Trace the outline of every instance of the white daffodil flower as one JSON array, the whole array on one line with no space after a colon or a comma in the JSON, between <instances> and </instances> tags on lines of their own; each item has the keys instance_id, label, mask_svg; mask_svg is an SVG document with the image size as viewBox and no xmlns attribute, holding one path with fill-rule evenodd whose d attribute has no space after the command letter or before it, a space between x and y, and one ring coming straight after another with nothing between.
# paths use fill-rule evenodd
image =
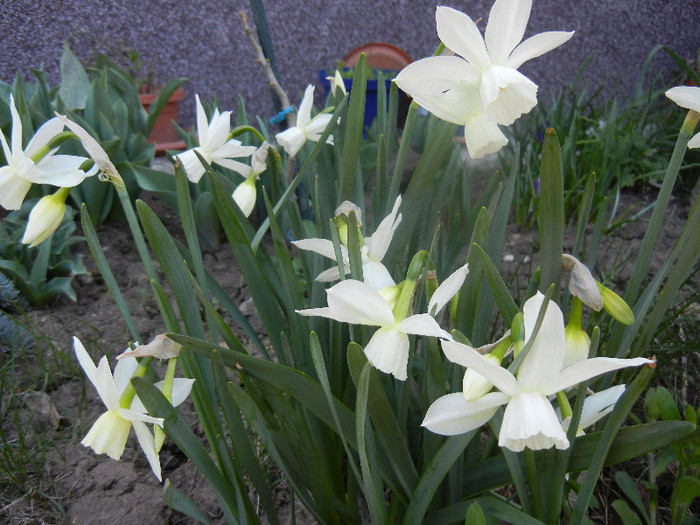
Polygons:
<instances>
[{"instance_id":1,"label":"white daffodil flower","mask_svg":"<svg viewBox=\"0 0 700 525\"><path fill-rule=\"evenodd\" d=\"M138 441L156 477L161 481L161 469L154 436L145 424L150 423L163 427L163 419L149 416L142 404L135 395L129 407L122 407L120 400L139 363L134 359L123 359L118 362L112 375L106 356L102 357L97 368L78 338L73 338L76 356L86 376L94 386L107 409L96 421L81 443L91 448L98 454L104 453L118 461L123 453L132 424ZM182 380L173 384L172 396L174 405L186 398L192 386L192 380Z\"/></svg>"},{"instance_id":2,"label":"white daffodil flower","mask_svg":"<svg viewBox=\"0 0 700 525\"><path fill-rule=\"evenodd\" d=\"M344 81L340 72L337 68L334 75L326 77L330 84L330 92L335 96L338 89L341 93L341 96L346 96L347 94Z\"/></svg>"},{"instance_id":3,"label":"white daffodil flower","mask_svg":"<svg viewBox=\"0 0 700 525\"><path fill-rule=\"evenodd\" d=\"M678 86L670 89L665 93L667 97L681 107L687 109L700 113L700 87L692 86ZM696 133L688 142L688 148L696 148L700 147L700 133Z\"/></svg>"},{"instance_id":4,"label":"white daffodil flower","mask_svg":"<svg viewBox=\"0 0 700 525\"><path fill-rule=\"evenodd\" d=\"M246 166L247 170L241 173L247 179L239 185L233 193L232 197L246 217L249 217L253 210L257 199L256 182L260 174L266 170L267 166L266 162L271 144L264 142L254 153L251 160L251 166Z\"/></svg>"},{"instance_id":5,"label":"white daffodil flower","mask_svg":"<svg viewBox=\"0 0 700 525\"><path fill-rule=\"evenodd\" d=\"M497 125L510 125L520 116L530 111L536 104L537 86L516 69L525 62L557 47L570 39L574 32L548 32L539 34L521 42L531 9L531 0L496 0L491 10L484 38L474 22L465 14L451 8L439 6L436 11L437 31L439 37L446 47L459 56L437 56L416 61L404 68L395 79L398 86L414 98L416 102L441 119L465 126L465 139L471 158L477 158L496 151L506 144L507 140Z\"/></svg>"},{"instance_id":6,"label":"white daffodil flower","mask_svg":"<svg viewBox=\"0 0 700 525\"><path fill-rule=\"evenodd\" d=\"M314 85L308 85L298 110L296 121L296 125L278 133L275 137L277 141L284 149L290 157L296 155L307 140L317 142L331 120L332 116L327 113L318 114L311 119L311 111L313 104ZM330 135L327 140L327 144L332 144L334 139Z\"/></svg>"},{"instance_id":7,"label":"white daffodil flower","mask_svg":"<svg viewBox=\"0 0 700 525\"><path fill-rule=\"evenodd\" d=\"M198 95L195 95L197 112L197 130L199 146L175 155L181 162L189 180L196 184L205 172L205 168L197 156L196 152L209 164L217 164L240 173L246 173L251 167L232 159L242 157L250 157L255 151L255 146L243 146L240 141L233 139L228 140L230 129L230 123L231 111L226 111L222 113L216 108L209 122L207 122L206 115Z\"/></svg>"},{"instance_id":8,"label":"white daffodil flower","mask_svg":"<svg viewBox=\"0 0 700 525\"><path fill-rule=\"evenodd\" d=\"M363 275L363 281L374 290L379 290L396 284L388 270L381 262L387 252L395 232L402 219L402 215L398 211L402 198L398 196L390 214L382 220L373 235L364 238L364 243L361 247L361 252ZM324 239L312 238L292 242L300 249L312 251L336 261L337 266L322 272L315 279L320 282L331 282L340 279L339 264L336 260L336 256L332 241ZM347 248L341 245L342 265L344 275L350 273L349 257Z\"/></svg>"},{"instance_id":9,"label":"white daffodil flower","mask_svg":"<svg viewBox=\"0 0 700 525\"><path fill-rule=\"evenodd\" d=\"M55 155L57 149L47 150L49 142L64 129L63 122L55 118L49 120L40 127L24 149L22 147L22 123L12 95L10 95L10 110L12 118L11 136L9 145L4 134L0 131L0 139L7 165L0 167L0 205L9 211L19 209L32 184L48 184L61 187L73 187L82 182L87 175L80 167L86 159L82 157L69 155ZM35 160L34 156L40 155L44 149L48 151L39 159Z\"/></svg>"},{"instance_id":10,"label":"white daffodil flower","mask_svg":"<svg viewBox=\"0 0 700 525\"><path fill-rule=\"evenodd\" d=\"M434 318L427 314L417 314L404 318L398 319L387 300L378 292L363 282L349 279L341 282L327 290L328 307L296 311L303 316L319 316L347 323L379 327L364 349L367 359L380 371L391 374L399 380L406 380L409 349L408 334L432 336L449 339L450 335L438 325Z\"/></svg>"},{"instance_id":11,"label":"white daffodil flower","mask_svg":"<svg viewBox=\"0 0 700 525\"><path fill-rule=\"evenodd\" d=\"M445 435L453 435L463 433L479 427L491 418L499 406L506 405L499 436L499 445L517 452L527 447L533 450L547 449L555 446L559 449L566 449L570 445L548 397L595 376L630 366L638 366L653 362L644 358L625 359L601 358L586 359L564 368L565 337L562 312L554 302L549 302L540 328L517 373L517 377L504 368L491 362L472 348L453 341L443 341L443 349L448 359L461 365L473 369L491 382L500 391L489 393L475 401L467 401L462 393L449 394L438 399L428 409L422 425L434 432ZM545 298L539 292L524 304L524 315L526 342L531 338L538 315Z\"/></svg>"},{"instance_id":12,"label":"white daffodil flower","mask_svg":"<svg viewBox=\"0 0 700 525\"><path fill-rule=\"evenodd\" d=\"M25 232L21 243L28 244L32 247L39 245L52 235L60 225L65 214L66 207L65 202L70 190L69 188L61 188L57 193L42 197L33 208L29 215Z\"/></svg>"}]
</instances>

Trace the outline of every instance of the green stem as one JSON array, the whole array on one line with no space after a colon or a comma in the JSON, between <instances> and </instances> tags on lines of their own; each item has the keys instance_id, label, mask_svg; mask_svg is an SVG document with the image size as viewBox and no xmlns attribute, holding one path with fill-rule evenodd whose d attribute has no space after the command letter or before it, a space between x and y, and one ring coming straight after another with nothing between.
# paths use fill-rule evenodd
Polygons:
<instances>
[{"instance_id":1,"label":"green stem","mask_svg":"<svg viewBox=\"0 0 700 525\"><path fill-rule=\"evenodd\" d=\"M126 387L119 400L119 407L129 409L136 393L130 381ZM148 368L153 357L146 357L140 361L138 366L132 377L142 377Z\"/></svg>"},{"instance_id":2,"label":"green stem","mask_svg":"<svg viewBox=\"0 0 700 525\"><path fill-rule=\"evenodd\" d=\"M666 170L663 182L653 209L652 215L645 233L635 267L625 292L624 298L628 304L634 304L641 284L646 274L646 270L654 247L671 194L674 185L689 141L700 118L700 113L690 110L687 115L681 127L674 150Z\"/></svg>"}]
</instances>

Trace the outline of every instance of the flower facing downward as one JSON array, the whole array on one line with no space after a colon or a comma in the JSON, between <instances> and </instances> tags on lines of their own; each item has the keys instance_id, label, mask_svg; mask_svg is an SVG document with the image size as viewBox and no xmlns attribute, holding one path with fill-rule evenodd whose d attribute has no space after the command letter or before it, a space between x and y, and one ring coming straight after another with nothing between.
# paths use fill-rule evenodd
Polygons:
<instances>
[{"instance_id":1,"label":"flower facing downward","mask_svg":"<svg viewBox=\"0 0 700 525\"><path fill-rule=\"evenodd\" d=\"M156 477L161 481L161 468L156 449L154 436L148 428L147 423L155 424L162 427L164 419L149 416L140 401L135 397L127 401L123 400L123 395L138 366L136 359L121 359L116 365L113 377L106 356L102 357L97 368L79 339L73 337L74 347L77 358L86 376L94 386L107 409L96 421L81 443L91 448L98 454L104 453L114 459L119 460L124 451L127 439L132 425L139 443ZM173 385L172 399L174 406L186 398L192 386L192 380L182 379Z\"/></svg>"},{"instance_id":2,"label":"flower facing downward","mask_svg":"<svg viewBox=\"0 0 700 525\"><path fill-rule=\"evenodd\" d=\"M474 401L467 401L462 393L447 394L438 399L429 407L422 425L434 432L445 435L453 435L463 433L479 427L491 418L499 406L506 405L499 436L499 445L514 451L521 451L526 447L535 450L550 448L566 449L569 445L566 435L549 400L549 396L598 375L631 366L637 366L653 362L643 358L625 359L603 358L586 359L564 368L565 340L563 317L559 307L553 302L548 303L540 329L531 342L531 346L515 376L507 370L491 362L472 348L453 341L443 341L442 346L448 360L473 369L491 382L500 391L489 393ZM538 293L524 304L524 315L526 342L530 342L538 315L544 303L544 296Z\"/></svg>"},{"instance_id":3,"label":"flower facing downward","mask_svg":"<svg viewBox=\"0 0 700 525\"><path fill-rule=\"evenodd\" d=\"M22 145L22 125L20 116L15 105L14 98L10 95L10 110L12 118L12 127L9 145L5 135L0 131L0 142L8 165L0 167L0 205L9 211L19 209L32 184L49 184L61 187L72 187L82 182L87 175L80 167L86 159L82 157L69 155L55 155L57 149L49 149L49 142L64 129L64 124L54 117L42 125L23 150Z\"/></svg>"},{"instance_id":4,"label":"flower facing downward","mask_svg":"<svg viewBox=\"0 0 700 525\"><path fill-rule=\"evenodd\" d=\"M251 167L232 159L240 157L248 157L255 152L255 146L243 146L240 141L233 139L229 140L231 111L220 113L217 107L208 123L206 115L198 95L195 95L197 111L197 129L199 145L176 156L182 163L188 178L192 183L197 183L205 172L205 169L197 155L198 154L209 164L215 163L224 167L240 173L246 173Z\"/></svg>"},{"instance_id":5,"label":"flower facing downward","mask_svg":"<svg viewBox=\"0 0 700 525\"><path fill-rule=\"evenodd\" d=\"M23 244L28 244L32 247L36 246L43 242L54 233L61 223L65 214L66 207L65 202L70 190L69 188L62 188L54 194L45 196L40 199L29 214L27 225L22 241Z\"/></svg>"},{"instance_id":6,"label":"flower facing downward","mask_svg":"<svg viewBox=\"0 0 700 525\"><path fill-rule=\"evenodd\" d=\"M266 162L268 153L271 146L268 142L264 142L255 152L252 157L251 166L247 167L247 171L241 173L246 179L233 192L232 197L246 217L249 217L255 206L257 194L256 189L256 182L260 174L266 170L267 166Z\"/></svg>"},{"instance_id":7,"label":"flower facing downward","mask_svg":"<svg viewBox=\"0 0 700 525\"><path fill-rule=\"evenodd\" d=\"M296 125L278 133L275 137L278 143L282 146L289 156L293 156L297 154L307 140L317 142L331 120L332 116L326 113L321 113L311 118L311 111L313 104L313 99L314 85L308 85L306 89L297 114ZM332 144L333 142L332 136L328 136L327 143Z\"/></svg>"},{"instance_id":8,"label":"flower facing downward","mask_svg":"<svg viewBox=\"0 0 700 525\"><path fill-rule=\"evenodd\" d=\"M692 86L678 86L668 90L665 95L682 108L688 109L700 113L700 87ZM688 143L689 148L700 148L700 133L697 133L692 137Z\"/></svg>"},{"instance_id":9,"label":"flower facing downward","mask_svg":"<svg viewBox=\"0 0 700 525\"><path fill-rule=\"evenodd\" d=\"M398 196L390 214L382 220L373 235L364 238L364 243L361 247L361 252L363 275L363 281L376 291L396 284L388 270L381 262L387 252L395 232L402 219L402 215L398 211L402 198ZM332 241L325 239L312 238L292 242L298 248L315 252L331 259L337 260ZM316 280L322 282L331 282L340 278L339 268L340 264L338 266L328 269L317 276ZM342 265L344 275L350 273L349 256L346 246L341 245Z\"/></svg>"}]
</instances>

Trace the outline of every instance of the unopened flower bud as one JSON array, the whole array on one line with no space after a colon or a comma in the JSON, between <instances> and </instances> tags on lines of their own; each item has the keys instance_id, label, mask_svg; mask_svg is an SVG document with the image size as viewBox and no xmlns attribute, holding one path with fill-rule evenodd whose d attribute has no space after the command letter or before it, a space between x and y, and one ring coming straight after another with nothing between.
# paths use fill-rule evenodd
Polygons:
<instances>
[{"instance_id":1,"label":"unopened flower bud","mask_svg":"<svg viewBox=\"0 0 700 525\"><path fill-rule=\"evenodd\" d=\"M525 333L524 316L522 312L518 312L514 317L511 326L511 339L515 358L517 356L524 346L525 338Z\"/></svg>"},{"instance_id":2,"label":"unopened flower bud","mask_svg":"<svg viewBox=\"0 0 700 525\"><path fill-rule=\"evenodd\" d=\"M25 232L21 243L28 244L32 247L39 245L52 235L59 227L65 214L66 207L65 202L70 190L69 188L61 188L54 194L42 197L33 208L29 215Z\"/></svg>"},{"instance_id":3,"label":"unopened flower bud","mask_svg":"<svg viewBox=\"0 0 700 525\"><path fill-rule=\"evenodd\" d=\"M603 300L596 282L588 268L574 257L565 253L562 257L562 267L571 272L569 284L569 290L573 296L578 298L585 304L596 311L600 311L603 307Z\"/></svg>"},{"instance_id":4,"label":"unopened flower bud","mask_svg":"<svg viewBox=\"0 0 700 525\"><path fill-rule=\"evenodd\" d=\"M234 200L246 217L249 217L253 210L256 202L256 177L254 176L248 178L238 186L232 195Z\"/></svg>"},{"instance_id":5,"label":"unopened flower bud","mask_svg":"<svg viewBox=\"0 0 700 525\"><path fill-rule=\"evenodd\" d=\"M581 361L588 359L590 347L590 339L588 335L581 327L582 315L582 302L578 299L574 297L572 308L571 316L565 330L565 354L563 367L565 368Z\"/></svg>"},{"instance_id":6,"label":"unopened flower bud","mask_svg":"<svg viewBox=\"0 0 700 525\"><path fill-rule=\"evenodd\" d=\"M337 90L341 90L341 96L346 96L347 93L344 82L339 70L336 69L334 76L330 76L326 77L330 84L330 91L333 95L337 97Z\"/></svg>"},{"instance_id":7,"label":"unopened flower bud","mask_svg":"<svg viewBox=\"0 0 700 525\"><path fill-rule=\"evenodd\" d=\"M625 301L621 297L611 290L599 283L596 283L603 299L604 308L611 316L623 324L628 325L632 325L634 322L634 315L632 311Z\"/></svg>"},{"instance_id":8,"label":"unopened flower bud","mask_svg":"<svg viewBox=\"0 0 700 525\"><path fill-rule=\"evenodd\" d=\"M464 396L467 401L473 401L482 397L486 394L493 388L493 384L486 378L473 370L468 368L465 372L463 380L463 392ZM501 360L492 353L484 356L484 358L493 363L500 366Z\"/></svg>"},{"instance_id":9,"label":"unopened flower bud","mask_svg":"<svg viewBox=\"0 0 700 525\"><path fill-rule=\"evenodd\" d=\"M356 205L349 201L344 201L336 210L335 215L335 219L338 230L340 242L347 247L348 245L348 223L347 219L351 212L354 214L358 229L362 226L362 210Z\"/></svg>"}]
</instances>

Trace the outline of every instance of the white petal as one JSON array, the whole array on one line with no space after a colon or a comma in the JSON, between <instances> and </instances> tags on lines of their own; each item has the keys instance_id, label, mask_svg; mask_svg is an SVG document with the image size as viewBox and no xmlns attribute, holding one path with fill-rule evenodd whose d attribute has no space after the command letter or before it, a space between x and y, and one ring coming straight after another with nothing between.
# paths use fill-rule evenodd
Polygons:
<instances>
[{"instance_id":1,"label":"white petal","mask_svg":"<svg viewBox=\"0 0 700 525\"><path fill-rule=\"evenodd\" d=\"M698 133L691 138L688 143L688 148L692 148L691 149L700 147L700 133Z\"/></svg>"},{"instance_id":2,"label":"white petal","mask_svg":"<svg viewBox=\"0 0 700 525\"><path fill-rule=\"evenodd\" d=\"M178 406L188 397L190 393L195 380L187 378L174 378L171 393L171 402L173 406ZM132 401L130 408L131 411L139 413L147 413L147 410L139 398L135 396ZM164 383L164 379L155 383L154 386L162 392Z\"/></svg>"},{"instance_id":3,"label":"white petal","mask_svg":"<svg viewBox=\"0 0 700 525\"><path fill-rule=\"evenodd\" d=\"M439 118L462 126L475 112L481 111L482 107L479 89L476 85L478 81L478 74L466 61L454 56L440 56L423 59L410 64L400 72L394 81L401 89L407 93L421 106Z\"/></svg>"},{"instance_id":4,"label":"white petal","mask_svg":"<svg viewBox=\"0 0 700 525\"><path fill-rule=\"evenodd\" d=\"M388 270L381 262L369 261L363 265L363 281L374 290L380 290L387 287L393 286L396 284Z\"/></svg>"},{"instance_id":5,"label":"white petal","mask_svg":"<svg viewBox=\"0 0 700 525\"><path fill-rule=\"evenodd\" d=\"M329 114L318 114L304 127L305 131L309 140L316 142L320 139L320 135L325 131L333 116ZM332 137L329 137L327 143L332 144Z\"/></svg>"},{"instance_id":6,"label":"white petal","mask_svg":"<svg viewBox=\"0 0 700 525\"><path fill-rule=\"evenodd\" d=\"M78 338L74 336L73 339L75 353L79 363L89 381L96 387L97 373L97 368L81 342Z\"/></svg>"},{"instance_id":7,"label":"white petal","mask_svg":"<svg viewBox=\"0 0 700 525\"><path fill-rule=\"evenodd\" d=\"M107 154L97 140L91 135L81 126L62 115L56 113L56 117L78 137L83 147L93 160L98 167L108 176L120 179L119 173Z\"/></svg>"},{"instance_id":8,"label":"white petal","mask_svg":"<svg viewBox=\"0 0 700 525\"><path fill-rule=\"evenodd\" d=\"M498 408L500 406L508 401L508 397L502 393L493 393L487 394L475 401L467 402L462 393L451 393L443 396L434 401L429 408L421 425L434 433L445 435L458 435L477 428L489 421Z\"/></svg>"},{"instance_id":9,"label":"white petal","mask_svg":"<svg viewBox=\"0 0 700 525\"><path fill-rule=\"evenodd\" d=\"M331 282L336 281L340 279L340 272L338 266L330 268L322 272L316 277L316 281L321 282ZM350 274L350 267L346 264L344 267L344 275Z\"/></svg>"},{"instance_id":10,"label":"white petal","mask_svg":"<svg viewBox=\"0 0 700 525\"><path fill-rule=\"evenodd\" d=\"M477 26L466 14L451 8L439 6L436 11L437 32L440 39L447 47L473 64L477 69L482 70L490 66L491 61L482 36Z\"/></svg>"},{"instance_id":11,"label":"white petal","mask_svg":"<svg viewBox=\"0 0 700 525\"><path fill-rule=\"evenodd\" d=\"M489 154L497 152L503 147L508 144L508 139L501 131L496 122L489 120L486 115L482 113L471 118L465 124L464 136L469 155L473 159L477 159Z\"/></svg>"},{"instance_id":12,"label":"white petal","mask_svg":"<svg viewBox=\"0 0 700 525\"><path fill-rule=\"evenodd\" d=\"M580 419L579 428L583 429L592 425L610 412L611 412L614 406L625 390L626 385L622 384L598 392L587 397L584 402Z\"/></svg>"},{"instance_id":13,"label":"white petal","mask_svg":"<svg viewBox=\"0 0 700 525\"><path fill-rule=\"evenodd\" d=\"M155 448L155 438L151 432L144 423L138 422L133 422L133 426L140 446L144 453L154 474L160 482L162 481L161 472L161 468L158 454Z\"/></svg>"},{"instance_id":14,"label":"white petal","mask_svg":"<svg viewBox=\"0 0 700 525\"><path fill-rule=\"evenodd\" d=\"M213 159L249 157L255 153L256 149L254 146L244 146L239 140L232 139L227 142L214 149L211 150L211 155Z\"/></svg>"},{"instance_id":15,"label":"white petal","mask_svg":"<svg viewBox=\"0 0 700 525\"><path fill-rule=\"evenodd\" d=\"M393 312L384 298L377 292L364 283L356 280L347 279L327 290L328 302L329 307L297 311L300 315L327 317L342 322L374 326L394 326Z\"/></svg>"},{"instance_id":16,"label":"white petal","mask_svg":"<svg viewBox=\"0 0 700 525\"><path fill-rule=\"evenodd\" d=\"M176 155L176 158L181 162L189 180L194 183L198 183L205 171L205 169L200 159L196 156L195 150L204 157L203 153L198 147L185 151Z\"/></svg>"},{"instance_id":17,"label":"white petal","mask_svg":"<svg viewBox=\"0 0 700 525\"><path fill-rule=\"evenodd\" d=\"M95 387L99 395L106 407L110 410L119 410L119 394L116 388L106 356L103 356L99 362L96 371L96 376Z\"/></svg>"},{"instance_id":18,"label":"white petal","mask_svg":"<svg viewBox=\"0 0 700 525\"><path fill-rule=\"evenodd\" d=\"M138 366L138 361L134 358L132 359L118 359L114 371L114 381L119 397L124 391L130 382L130 381Z\"/></svg>"},{"instance_id":19,"label":"white petal","mask_svg":"<svg viewBox=\"0 0 700 525\"><path fill-rule=\"evenodd\" d=\"M306 140L306 136L300 128L296 127L292 127L275 135L276 140L284 149L287 154L291 157L297 154L304 144Z\"/></svg>"},{"instance_id":20,"label":"white petal","mask_svg":"<svg viewBox=\"0 0 700 525\"><path fill-rule=\"evenodd\" d=\"M404 380L407 378L407 368L409 349L409 340L407 335L393 327L382 327L374 334L364 349L367 359L372 363L374 367L383 372L391 374L397 379Z\"/></svg>"},{"instance_id":21,"label":"white petal","mask_svg":"<svg viewBox=\"0 0 700 525\"><path fill-rule=\"evenodd\" d=\"M700 87L682 86L678 86L670 89L666 92L666 96L682 108L691 109L697 112L700 112Z\"/></svg>"},{"instance_id":22,"label":"white petal","mask_svg":"<svg viewBox=\"0 0 700 525\"><path fill-rule=\"evenodd\" d=\"M485 33L485 42L492 64L504 64L511 52L523 38L532 6L532 0L496 0L491 9Z\"/></svg>"},{"instance_id":23,"label":"white petal","mask_svg":"<svg viewBox=\"0 0 700 525\"><path fill-rule=\"evenodd\" d=\"M497 388L509 396L515 396L519 394L520 390L514 376L506 369L490 361L476 351L472 348L454 341L442 341L442 347L446 357L451 361L468 368L473 369L493 383Z\"/></svg>"},{"instance_id":24,"label":"white petal","mask_svg":"<svg viewBox=\"0 0 700 525\"><path fill-rule=\"evenodd\" d=\"M198 94L195 94L196 104L196 117L198 137L199 144L207 143L208 128L208 124L206 114L199 98Z\"/></svg>"},{"instance_id":25,"label":"white petal","mask_svg":"<svg viewBox=\"0 0 700 525\"><path fill-rule=\"evenodd\" d=\"M130 409L120 408L118 411L121 417L128 421L135 422L141 422L145 423L154 424L162 427L164 419L162 418L154 417L142 412L138 412Z\"/></svg>"},{"instance_id":26,"label":"white petal","mask_svg":"<svg viewBox=\"0 0 700 525\"><path fill-rule=\"evenodd\" d=\"M556 31L550 31L537 34L527 39L521 43L515 48L506 61L505 65L516 69L525 62L529 60L537 57L558 47L567 41L573 36L574 32Z\"/></svg>"},{"instance_id":27,"label":"white petal","mask_svg":"<svg viewBox=\"0 0 700 525\"><path fill-rule=\"evenodd\" d=\"M15 105L14 99L12 95L10 95L10 108L12 120L11 141L10 145L13 153L16 154L22 151L22 124L21 119Z\"/></svg>"},{"instance_id":28,"label":"white petal","mask_svg":"<svg viewBox=\"0 0 700 525\"><path fill-rule=\"evenodd\" d=\"M523 391L534 392L541 392L548 389L548 384L552 382L562 368L565 354L565 335L562 312L554 301L549 301L541 326L530 349L517 372L518 383ZM538 292L535 296L527 300L523 308L525 331L525 342L528 343L532 336L536 320L544 303L544 295Z\"/></svg>"},{"instance_id":29,"label":"white petal","mask_svg":"<svg viewBox=\"0 0 700 525\"><path fill-rule=\"evenodd\" d=\"M336 258L332 241L325 239L311 238L291 242L298 248L314 252L324 256L333 260ZM345 260L347 250L344 246L341 245L341 251Z\"/></svg>"},{"instance_id":30,"label":"white petal","mask_svg":"<svg viewBox=\"0 0 700 525\"><path fill-rule=\"evenodd\" d=\"M401 202L401 196L399 195L396 200L390 214L384 218L375 231L373 235L366 239L366 243L368 247L368 257L375 261L380 261L384 258L392 239L396 229L402 220L402 216L398 212Z\"/></svg>"},{"instance_id":31,"label":"white petal","mask_svg":"<svg viewBox=\"0 0 700 525\"><path fill-rule=\"evenodd\" d=\"M45 122L37 131L29 142L25 150L25 154L30 157L38 152L47 145L50 140L64 129L64 124L57 118L55 117Z\"/></svg>"},{"instance_id":32,"label":"white petal","mask_svg":"<svg viewBox=\"0 0 700 525\"><path fill-rule=\"evenodd\" d=\"M547 449L555 446L561 450L568 448L569 443L553 408L547 398L541 394L524 392L510 400L505 411L499 437L499 445L513 451L520 452L526 447L535 450Z\"/></svg>"},{"instance_id":33,"label":"white petal","mask_svg":"<svg viewBox=\"0 0 700 525\"><path fill-rule=\"evenodd\" d=\"M206 141L203 141L200 135L200 145L205 149L212 152L224 146L230 132L230 119L231 111L226 111L220 114L217 112L213 115L207 130ZM256 148L252 147L253 151Z\"/></svg>"},{"instance_id":34,"label":"white petal","mask_svg":"<svg viewBox=\"0 0 700 525\"><path fill-rule=\"evenodd\" d=\"M32 182L40 184L49 184L61 187L72 187L81 183L87 175L80 167L87 159L79 156L65 155L54 155L49 157L44 157L38 164L38 168L42 171L31 178Z\"/></svg>"},{"instance_id":35,"label":"white petal","mask_svg":"<svg viewBox=\"0 0 700 525\"><path fill-rule=\"evenodd\" d=\"M634 367L653 363L653 361L644 358L622 359L614 358L598 357L576 363L560 372L556 377L552 377L546 387L542 389L542 393L546 395L550 395L602 374L628 367Z\"/></svg>"},{"instance_id":36,"label":"white petal","mask_svg":"<svg viewBox=\"0 0 700 525\"><path fill-rule=\"evenodd\" d=\"M301 102L297 113L296 126L302 128L308 123L311 117L311 108L313 107L313 103L314 85L310 84L306 87L304 95Z\"/></svg>"},{"instance_id":37,"label":"white petal","mask_svg":"<svg viewBox=\"0 0 700 525\"><path fill-rule=\"evenodd\" d=\"M444 306L458 293L464 282L468 273L468 265L465 264L454 272L440 284L431 297L428 306L428 312L437 316Z\"/></svg>"},{"instance_id":38,"label":"white petal","mask_svg":"<svg viewBox=\"0 0 700 525\"><path fill-rule=\"evenodd\" d=\"M439 337L443 339L451 339L450 334L441 328L434 318L428 314L415 314L401 321L398 326L400 331L410 334Z\"/></svg>"},{"instance_id":39,"label":"white petal","mask_svg":"<svg viewBox=\"0 0 700 525\"><path fill-rule=\"evenodd\" d=\"M493 66L482 75L481 92L482 100L486 114L492 120L502 125L510 125L520 116L529 112L537 104L537 85L513 68L502 66Z\"/></svg>"},{"instance_id":40,"label":"white petal","mask_svg":"<svg viewBox=\"0 0 700 525\"><path fill-rule=\"evenodd\" d=\"M0 167L0 187L2 190L0 193L0 206L8 210L19 210L26 195L30 189L32 184L29 180L16 175L11 166ZM0 138L2 138L2 134L0 131Z\"/></svg>"}]
</instances>

